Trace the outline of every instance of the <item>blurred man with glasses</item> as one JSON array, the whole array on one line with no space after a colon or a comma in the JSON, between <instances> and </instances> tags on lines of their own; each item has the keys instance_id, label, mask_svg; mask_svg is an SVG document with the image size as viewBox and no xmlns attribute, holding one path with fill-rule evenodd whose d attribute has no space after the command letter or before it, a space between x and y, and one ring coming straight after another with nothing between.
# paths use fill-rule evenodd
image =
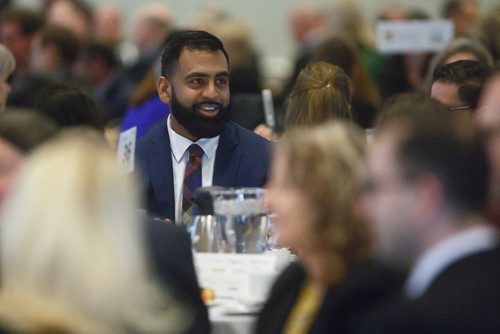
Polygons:
<instances>
[{"instance_id":1,"label":"blurred man with glasses","mask_svg":"<svg viewBox=\"0 0 500 334\"><path fill-rule=\"evenodd\" d=\"M488 65L482 64L476 61L468 60L460 60L455 62L450 63L437 67L433 73L432 84L430 96L447 106L451 111L467 111L474 112L477 108L480 95L484 84L493 73L494 69Z\"/></svg>"}]
</instances>

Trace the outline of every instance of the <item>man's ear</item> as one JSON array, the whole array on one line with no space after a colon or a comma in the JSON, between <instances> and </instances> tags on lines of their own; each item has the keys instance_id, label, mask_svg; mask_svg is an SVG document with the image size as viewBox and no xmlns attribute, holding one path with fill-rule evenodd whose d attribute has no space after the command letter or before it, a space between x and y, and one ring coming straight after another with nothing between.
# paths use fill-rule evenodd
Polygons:
<instances>
[{"instance_id":1,"label":"man's ear","mask_svg":"<svg viewBox=\"0 0 500 334\"><path fill-rule=\"evenodd\" d=\"M422 221L429 222L435 222L435 217L442 209L446 205L445 192L442 182L439 178L430 172L426 172L416 177L414 182L415 204L416 214L422 218Z\"/></svg>"},{"instance_id":2,"label":"man's ear","mask_svg":"<svg viewBox=\"0 0 500 334\"><path fill-rule=\"evenodd\" d=\"M157 91L160 98L162 102L169 104L171 99L171 94L172 90L171 85L167 78L163 76L160 76L157 81Z\"/></svg>"}]
</instances>

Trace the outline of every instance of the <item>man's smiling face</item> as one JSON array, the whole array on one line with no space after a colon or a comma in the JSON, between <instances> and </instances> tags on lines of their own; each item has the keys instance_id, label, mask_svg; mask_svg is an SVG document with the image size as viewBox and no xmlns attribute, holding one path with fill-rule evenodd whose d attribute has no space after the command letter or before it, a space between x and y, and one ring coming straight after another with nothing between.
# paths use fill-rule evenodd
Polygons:
<instances>
[{"instance_id":1,"label":"man's smiling face","mask_svg":"<svg viewBox=\"0 0 500 334\"><path fill-rule=\"evenodd\" d=\"M227 108L230 100L228 63L222 51L194 50L184 48L181 53L176 67L173 73L169 78L161 77L158 82L159 95L163 102L170 104L173 117L172 128L180 134L192 140L217 136L221 133L230 116Z\"/></svg>"}]
</instances>

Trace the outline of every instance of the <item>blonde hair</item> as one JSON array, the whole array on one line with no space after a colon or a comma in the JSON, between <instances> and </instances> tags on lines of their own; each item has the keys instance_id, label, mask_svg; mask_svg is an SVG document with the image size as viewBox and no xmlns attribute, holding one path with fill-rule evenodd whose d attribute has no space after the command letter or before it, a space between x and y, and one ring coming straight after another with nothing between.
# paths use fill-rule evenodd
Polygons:
<instances>
[{"instance_id":1,"label":"blonde hair","mask_svg":"<svg viewBox=\"0 0 500 334\"><path fill-rule=\"evenodd\" d=\"M225 19L216 21L209 27L208 31L221 39L228 54L230 59L230 67L237 69L252 66L255 61L254 47L252 41L252 37L251 30L245 22L232 19Z\"/></svg>"},{"instance_id":2,"label":"blonde hair","mask_svg":"<svg viewBox=\"0 0 500 334\"><path fill-rule=\"evenodd\" d=\"M370 247L370 239L367 227L364 221L360 219L355 207L355 202L360 193L362 156L365 148L365 138L360 130L353 125L340 122L330 122L323 125L306 129L294 129L284 134L278 144L278 151L283 154L288 164L290 181L299 188L312 206L313 232L309 237L310 247L327 251L331 255L329 263L325 263L324 268L326 277L336 276L334 271L341 271L344 267L368 254Z\"/></svg>"},{"instance_id":3,"label":"blonde hair","mask_svg":"<svg viewBox=\"0 0 500 334\"><path fill-rule=\"evenodd\" d=\"M6 80L14 70L16 65L15 59L11 52L2 44L0 44L0 79L2 80Z\"/></svg>"},{"instance_id":4,"label":"blonde hair","mask_svg":"<svg viewBox=\"0 0 500 334\"><path fill-rule=\"evenodd\" d=\"M128 331L154 333L178 332L185 317L154 281L149 277L143 235L143 226L139 221L138 210L138 188L133 178L120 170L116 163L116 156L106 145L102 136L89 130L70 130L44 145L27 159L13 192L4 204L0 228L0 263L2 287L0 294L0 322L17 331L31 332L43 329L53 331L77 333L122 333Z\"/></svg>"},{"instance_id":5,"label":"blonde hair","mask_svg":"<svg viewBox=\"0 0 500 334\"><path fill-rule=\"evenodd\" d=\"M336 0L330 2L325 9L325 15L327 18L327 23L329 30L345 37L364 47L374 47L375 43L375 35L367 20L361 3L357 0Z\"/></svg>"},{"instance_id":6,"label":"blonde hair","mask_svg":"<svg viewBox=\"0 0 500 334\"><path fill-rule=\"evenodd\" d=\"M320 124L333 119L352 119L351 107L352 89L351 81L345 72L338 66L324 62L311 62L299 74L295 86L285 102L285 117L284 122L285 130L295 127L310 126Z\"/></svg>"}]
</instances>

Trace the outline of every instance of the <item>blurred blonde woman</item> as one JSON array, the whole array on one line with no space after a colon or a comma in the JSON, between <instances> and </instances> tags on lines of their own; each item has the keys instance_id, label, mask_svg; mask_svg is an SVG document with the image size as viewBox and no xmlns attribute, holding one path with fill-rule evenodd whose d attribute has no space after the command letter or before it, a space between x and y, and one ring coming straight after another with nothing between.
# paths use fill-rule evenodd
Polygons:
<instances>
[{"instance_id":1,"label":"blurred blonde woman","mask_svg":"<svg viewBox=\"0 0 500 334\"><path fill-rule=\"evenodd\" d=\"M0 44L0 111L3 111L5 108L8 95L11 91L11 87L7 80L10 75L11 75L15 68L16 64L14 57L10 51L2 44Z\"/></svg>"},{"instance_id":2,"label":"blurred blonde woman","mask_svg":"<svg viewBox=\"0 0 500 334\"><path fill-rule=\"evenodd\" d=\"M268 202L271 211L277 214L275 227L277 242L280 246L289 247L298 254L298 261L290 265L280 276L273 287L269 298L259 316L255 333L343 333L357 313L365 311L377 300L377 296L387 291L386 283L391 282L366 260L370 255L370 234L367 227L356 211L356 201L361 191L361 170L365 139L360 130L340 122L332 122L316 127L289 130L277 143L268 188ZM377 272L377 275L364 276L364 272Z\"/></svg>"},{"instance_id":3,"label":"blurred blonde woman","mask_svg":"<svg viewBox=\"0 0 500 334\"><path fill-rule=\"evenodd\" d=\"M341 119L346 120L352 120L351 104L352 94L352 87L350 79L344 71L338 66L324 62L312 62L307 65L299 74L294 87L285 102L284 130L286 131L295 127L308 127L324 123L329 120Z\"/></svg>"},{"instance_id":4,"label":"blurred blonde woman","mask_svg":"<svg viewBox=\"0 0 500 334\"><path fill-rule=\"evenodd\" d=\"M0 264L2 288L0 292L0 326L8 332L37 333L178 333L186 319L180 308L168 297L152 279L147 265L141 225L137 216L138 190L134 180L120 171L116 164L116 157L98 134L79 129L70 130L44 145L26 160L14 189L4 204L0 228Z\"/></svg>"}]
</instances>

